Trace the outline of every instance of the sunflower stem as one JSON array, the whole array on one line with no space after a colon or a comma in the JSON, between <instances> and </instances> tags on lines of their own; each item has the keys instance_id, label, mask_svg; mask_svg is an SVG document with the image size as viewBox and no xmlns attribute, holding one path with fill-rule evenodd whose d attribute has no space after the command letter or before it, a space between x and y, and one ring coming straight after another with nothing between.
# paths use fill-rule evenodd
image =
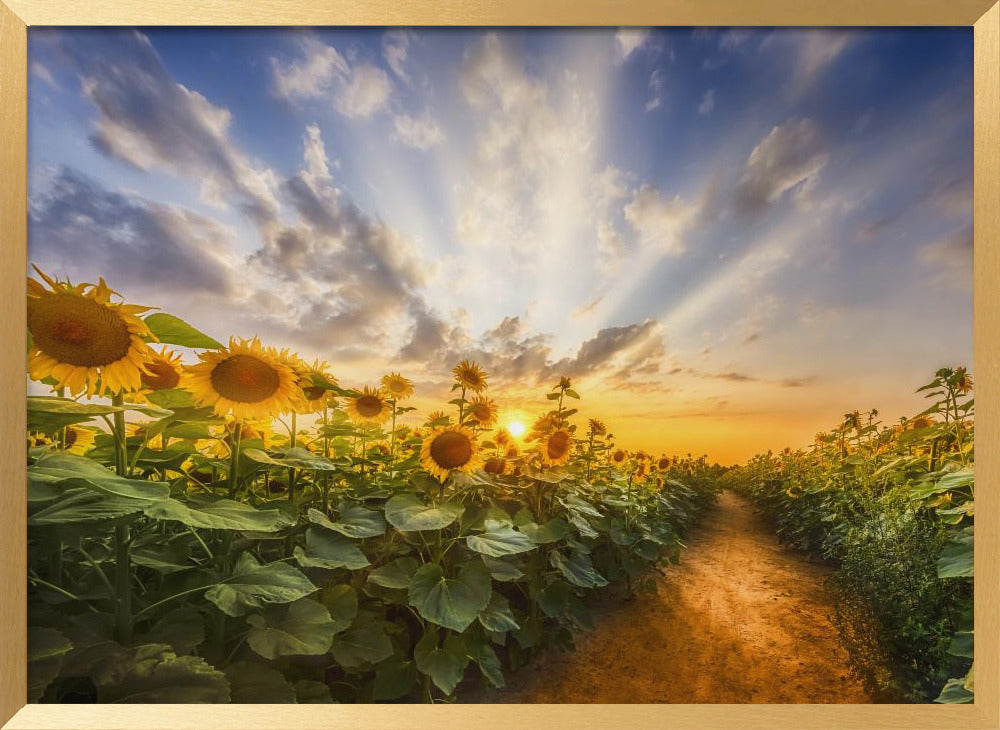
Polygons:
<instances>
[{"instance_id":1,"label":"sunflower stem","mask_svg":"<svg viewBox=\"0 0 1000 730\"><path fill-rule=\"evenodd\" d=\"M328 426L328 407L324 406L323 414L324 436L324 458L330 459L330 444ZM326 513L328 508L329 475L325 473L322 476L322 504L323 512Z\"/></svg>"},{"instance_id":2,"label":"sunflower stem","mask_svg":"<svg viewBox=\"0 0 1000 730\"><path fill-rule=\"evenodd\" d=\"M394 398L392 401L392 415L390 441L390 460L389 458L390 468L390 477L394 476L394 472L391 467L394 463L394 446L396 431L397 402Z\"/></svg>"},{"instance_id":3,"label":"sunflower stem","mask_svg":"<svg viewBox=\"0 0 1000 730\"><path fill-rule=\"evenodd\" d=\"M234 428L230 458L228 478L229 499L235 499L237 494L238 467L238 463L242 431L242 422L238 420L234 423Z\"/></svg>"},{"instance_id":4,"label":"sunflower stem","mask_svg":"<svg viewBox=\"0 0 1000 730\"><path fill-rule=\"evenodd\" d=\"M289 468L289 479L288 500L293 505L295 500L294 496L296 483L296 478L297 474L295 468ZM297 415L295 411L291 412L291 425L290 429L291 439L291 448L295 449L297 441L296 435L297 427Z\"/></svg>"},{"instance_id":5,"label":"sunflower stem","mask_svg":"<svg viewBox=\"0 0 1000 730\"><path fill-rule=\"evenodd\" d=\"M125 415L123 410L119 410L113 413L113 428L116 448L115 452L116 462L116 473L120 476L127 476L128 469L127 452ZM112 396L112 405L120 408L124 402L123 396L120 392Z\"/></svg>"},{"instance_id":6,"label":"sunflower stem","mask_svg":"<svg viewBox=\"0 0 1000 730\"><path fill-rule=\"evenodd\" d=\"M130 587L131 570L129 525L125 524L120 524L115 527L114 545L115 549L115 586L117 595L115 625L116 640L120 643L126 645L131 643L132 637L131 586Z\"/></svg>"}]
</instances>

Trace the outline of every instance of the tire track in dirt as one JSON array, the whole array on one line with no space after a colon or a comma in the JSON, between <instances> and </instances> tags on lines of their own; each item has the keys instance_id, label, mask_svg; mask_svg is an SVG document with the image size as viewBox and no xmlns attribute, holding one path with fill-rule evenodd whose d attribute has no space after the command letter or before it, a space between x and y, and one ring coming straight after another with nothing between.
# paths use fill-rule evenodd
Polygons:
<instances>
[{"instance_id":1,"label":"tire track in dirt","mask_svg":"<svg viewBox=\"0 0 1000 730\"><path fill-rule=\"evenodd\" d=\"M847 652L839 644L829 617L833 612L832 599L823 584L830 569L807 562L783 548L743 498L724 491L718 505L688 537L679 565L671 565L657 581L657 592L643 594L630 601L608 600L594 607L595 630L578 636L575 653L546 652L537 661L513 674L506 689L484 693L480 702L521 703L871 703L872 698L849 672Z\"/></svg>"}]
</instances>

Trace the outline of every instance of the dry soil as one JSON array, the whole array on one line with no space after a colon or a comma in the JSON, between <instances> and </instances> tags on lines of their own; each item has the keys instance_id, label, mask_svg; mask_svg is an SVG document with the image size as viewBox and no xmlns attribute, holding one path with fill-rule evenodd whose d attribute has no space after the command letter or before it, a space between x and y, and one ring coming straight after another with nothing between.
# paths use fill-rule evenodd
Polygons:
<instances>
[{"instance_id":1,"label":"dry soil","mask_svg":"<svg viewBox=\"0 0 1000 730\"><path fill-rule=\"evenodd\" d=\"M829 569L806 561L779 545L771 531L741 497L725 491L716 507L688 537L680 564L670 566L658 580L656 590L626 601L610 599L594 608L596 630L578 636L576 652L546 654L510 677L507 689L487 693L477 701L524 703L871 703L872 698L849 672L847 652L840 646L829 617L834 610L824 582Z\"/></svg>"}]
</instances>

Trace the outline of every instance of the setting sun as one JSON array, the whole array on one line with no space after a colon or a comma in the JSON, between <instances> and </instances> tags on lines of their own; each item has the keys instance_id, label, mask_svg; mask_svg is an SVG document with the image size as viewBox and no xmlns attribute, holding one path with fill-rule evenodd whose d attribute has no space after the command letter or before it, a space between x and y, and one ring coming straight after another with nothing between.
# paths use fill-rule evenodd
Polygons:
<instances>
[{"instance_id":1,"label":"setting sun","mask_svg":"<svg viewBox=\"0 0 1000 730\"><path fill-rule=\"evenodd\" d=\"M514 421L509 423L507 429L512 436L516 438L520 438L524 435L526 428L524 424L518 421Z\"/></svg>"}]
</instances>

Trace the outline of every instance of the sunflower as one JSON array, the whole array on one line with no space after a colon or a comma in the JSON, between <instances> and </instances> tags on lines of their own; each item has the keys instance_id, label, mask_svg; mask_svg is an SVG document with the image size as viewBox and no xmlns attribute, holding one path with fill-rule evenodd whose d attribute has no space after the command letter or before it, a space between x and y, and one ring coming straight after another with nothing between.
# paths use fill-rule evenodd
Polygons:
<instances>
[{"instance_id":1,"label":"sunflower","mask_svg":"<svg viewBox=\"0 0 1000 730\"><path fill-rule=\"evenodd\" d=\"M294 365L298 379L298 383L303 395L303 402L297 412L302 413L320 413L329 407L335 405L336 400L331 391L316 384L317 380L331 386L336 385L336 381L329 373L329 364L318 359L314 360L311 365L300 359L296 359Z\"/></svg>"},{"instance_id":2,"label":"sunflower","mask_svg":"<svg viewBox=\"0 0 1000 730\"><path fill-rule=\"evenodd\" d=\"M141 378L152 352L146 343L146 339L155 339L146 324L137 316L149 307L110 303L113 292L102 278L97 285L87 284L73 285L53 280L35 267L38 273L50 288L31 278L27 279L27 326L33 342L27 352L27 367L29 376L36 380L51 378L74 394L86 392L87 396L137 390L141 385Z\"/></svg>"},{"instance_id":3,"label":"sunflower","mask_svg":"<svg viewBox=\"0 0 1000 730\"><path fill-rule=\"evenodd\" d=\"M663 457L658 460L657 464L657 468L662 471L669 469L671 465L671 460L667 457Z\"/></svg>"},{"instance_id":4,"label":"sunflower","mask_svg":"<svg viewBox=\"0 0 1000 730\"><path fill-rule=\"evenodd\" d=\"M97 431L93 429L72 425L68 425L65 430L65 435L64 448L71 453L82 455L94 447Z\"/></svg>"},{"instance_id":5,"label":"sunflower","mask_svg":"<svg viewBox=\"0 0 1000 730\"><path fill-rule=\"evenodd\" d=\"M647 472L647 462L644 460L639 460L637 463L636 468L634 472L634 478L638 480L642 479L646 476Z\"/></svg>"},{"instance_id":6,"label":"sunflower","mask_svg":"<svg viewBox=\"0 0 1000 730\"><path fill-rule=\"evenodd\" d=\"M141 375L141 390L136 394L141 396L145 392L177 388L180 383L183 370L182 357L180 352L164 347L159 352L151 351L150 355L151 359L145 364L145 371Z\"/></svg>"},{"instance_id":7,"label":"sunflower","mask_svg":"<svg viewBox=\"0 0 1000 730\"><path fill-rule=\"evenodd\" d=\"M918 429L927 428L934 425L935 421L928 416L919 416L909 421L910 428L915 430Z\"/></svg>"},{"instance_id":8,"label":"sunflower","mask_svg":"<svg viewBox=\"0 0 1000 730\"><path fill-rule=\"evenodd\" d=\"M440 421L444 420L450 422L450 416L443 412L438 410L429 414L426 421L425 425L429 425L435 423L436 421Z\"/></svg>"},{"instance_id":9,"label":"sunflower","mask_svg":"<svg viewBox=\"0 0 1000 730\"><path fill-rule=\"evenodd\" d=\"M619 449L614 452L613 453L611 458L613 463L618 465L622 464L626 461L627 457L627 452L621 449Z\"/></svg>"},{"instance_id":10,"label":"sunflower","mask_svg":"<svg viewBox=\"0 0 1000 730\"><path fill-rule=\"evenodd\" d=\"M477 426L488 428L494 424L497 418L497 408L494 401L486 397L479 396L473 399L469 404L466 414L469 418L475 421Z\"/></svg>"},{"instance_id":11,"label":"sunflower","mask_svg":"<svg viewBox=\"0 0 1000 730\"><path fill-rule=\"evenodd\" d=\"M410 397L414 391L412 381L411 381L399 373L393 372L383 376L381 380L382 387L386 395L396 401L404 400Z\"/></svg>"},{"instance_id":12,"label":"sunflower","mask_svg":"<svg viewBox=\"0 0 1000 730\"><path fill-rule=\"evenodd\" d=\"M382 390L365 386L361 395L347 400L347 413L351 420L358 424L373 425L384 423L391 415L391 409Z\"/></svg>"},{"instance_id":13,"label":"sunflower","mask_svg":"<svg viewBox=\"0 0 1000 730\"><path fill-rule=\"evenodd\" d=\"M973 388L973 380L971 375L967 372L967 368L963 367L957 367L952 378L953 385L959 394L965 395L971 392Z\"/></svg>"},{"instance_id":14,"label":"sunflower","mask_svg":"<svg viewBox=\"0 0 1000 730\"><path fill-rule=\"evenodd\" d=\"M485 461L483 469L486 473L494 475L501 475L507 472L507 463L505 458L501 457L491 457Z\"/></svg>"},{"instance_id":15,"label":"sunflower","mask_svg":"<svg viewBox=\"0 0 1000 730\"><path fill-rule=\"evenodd\" d=\"M493 440L498 446L505 446L511 442L512 437L509 431L505 428L499 428L496 433Z\"/></svg>"},{"instance_id":16,"label":"sunflower","mask_svg":"<svg viewBox=\"0 0 1000 730\"><path fill-rule=\"evenodd\" d=\"M589 419L589 429L591 434L595 436L601 436L606 435L607 431L605 424L601 421L597 419Z\"/></svg>"},{"instance_id":17,"label":"sunflower","mask_svg":"<svg viewBox=\"0 0 1000 730\"><path fill-rule=\"evenodd\" d=\"M452 371L458 385L479 394L488 387L487 382L488 376L486 372L479 366L477 362L466 359L461 361Z\"/></svg>"},{"instance_id":18,"label":"sunflower","mask_svg":"<svg viewBox=\"0 0 1000 730\"><path fill-rule=\"evenodd\" d=\"M454 472L471 472L478 464L478 446L469 430L461 426L446 426L432 429L429 435L424 439L421 450L422 465L431 474L443 482Z\"/></svg>"},{"instance_id":19,"label":"sunflower","mask_svg":"<svg viewBox=\"0 0 1000 730\"><path fill-rule=\"evenodd\" d=\"M507 459L516 459L520 454L520 452L517 445L513 442L507 445L503 456Z\"/></svg>"},{"instance_id":20,"label":"sunflower","mask_svg":"<svg viewBox=\"0 0 1000 730\"><path fill-rule=\"evenodd\" d=\"M538 417L531 427L531 432L526 440L535 440L541 438L547 433L557 426L557 420L552 414L546 414Z\"/></svg>"},{"instance_id":21,"label":"sunflower","mask_svg":"<svg viewBox=\"0 0 1000 730\"><path fill-rule=\"evenodd\" d=\"M552 466L566 464L570 456L572 444L572 439L570 433L565 430L561 429L554 432L546 438L541 448L542 460L544 464Z\"/></svg>"},{"instance_id":22,"label":"sunflower","mask_svg":"<svg viewBox=\"0 0 1000 730\"><path fill-rule=\"evenodd\" d=\"M256 420L269 418L302 407L303 396L293 362L286 354L262 345L257 337L250 340L231 338L227 349L199 353L200 363L188 367L181 380L182 386L190 390L196 402L201 405L212 406L217 415L231 414L237 420Z\"/></svg>"},{"instance_id":23,"label":"sunflower","mask_svg":"<svg viewBox=\"0 0 1000 730\"><path fill-rule=\"evenodd\" d=\"M27 443L29 448L47 446L54 444L52 438L45 434L40 432L27 432Z\"/></svg>"}]
</instances>

